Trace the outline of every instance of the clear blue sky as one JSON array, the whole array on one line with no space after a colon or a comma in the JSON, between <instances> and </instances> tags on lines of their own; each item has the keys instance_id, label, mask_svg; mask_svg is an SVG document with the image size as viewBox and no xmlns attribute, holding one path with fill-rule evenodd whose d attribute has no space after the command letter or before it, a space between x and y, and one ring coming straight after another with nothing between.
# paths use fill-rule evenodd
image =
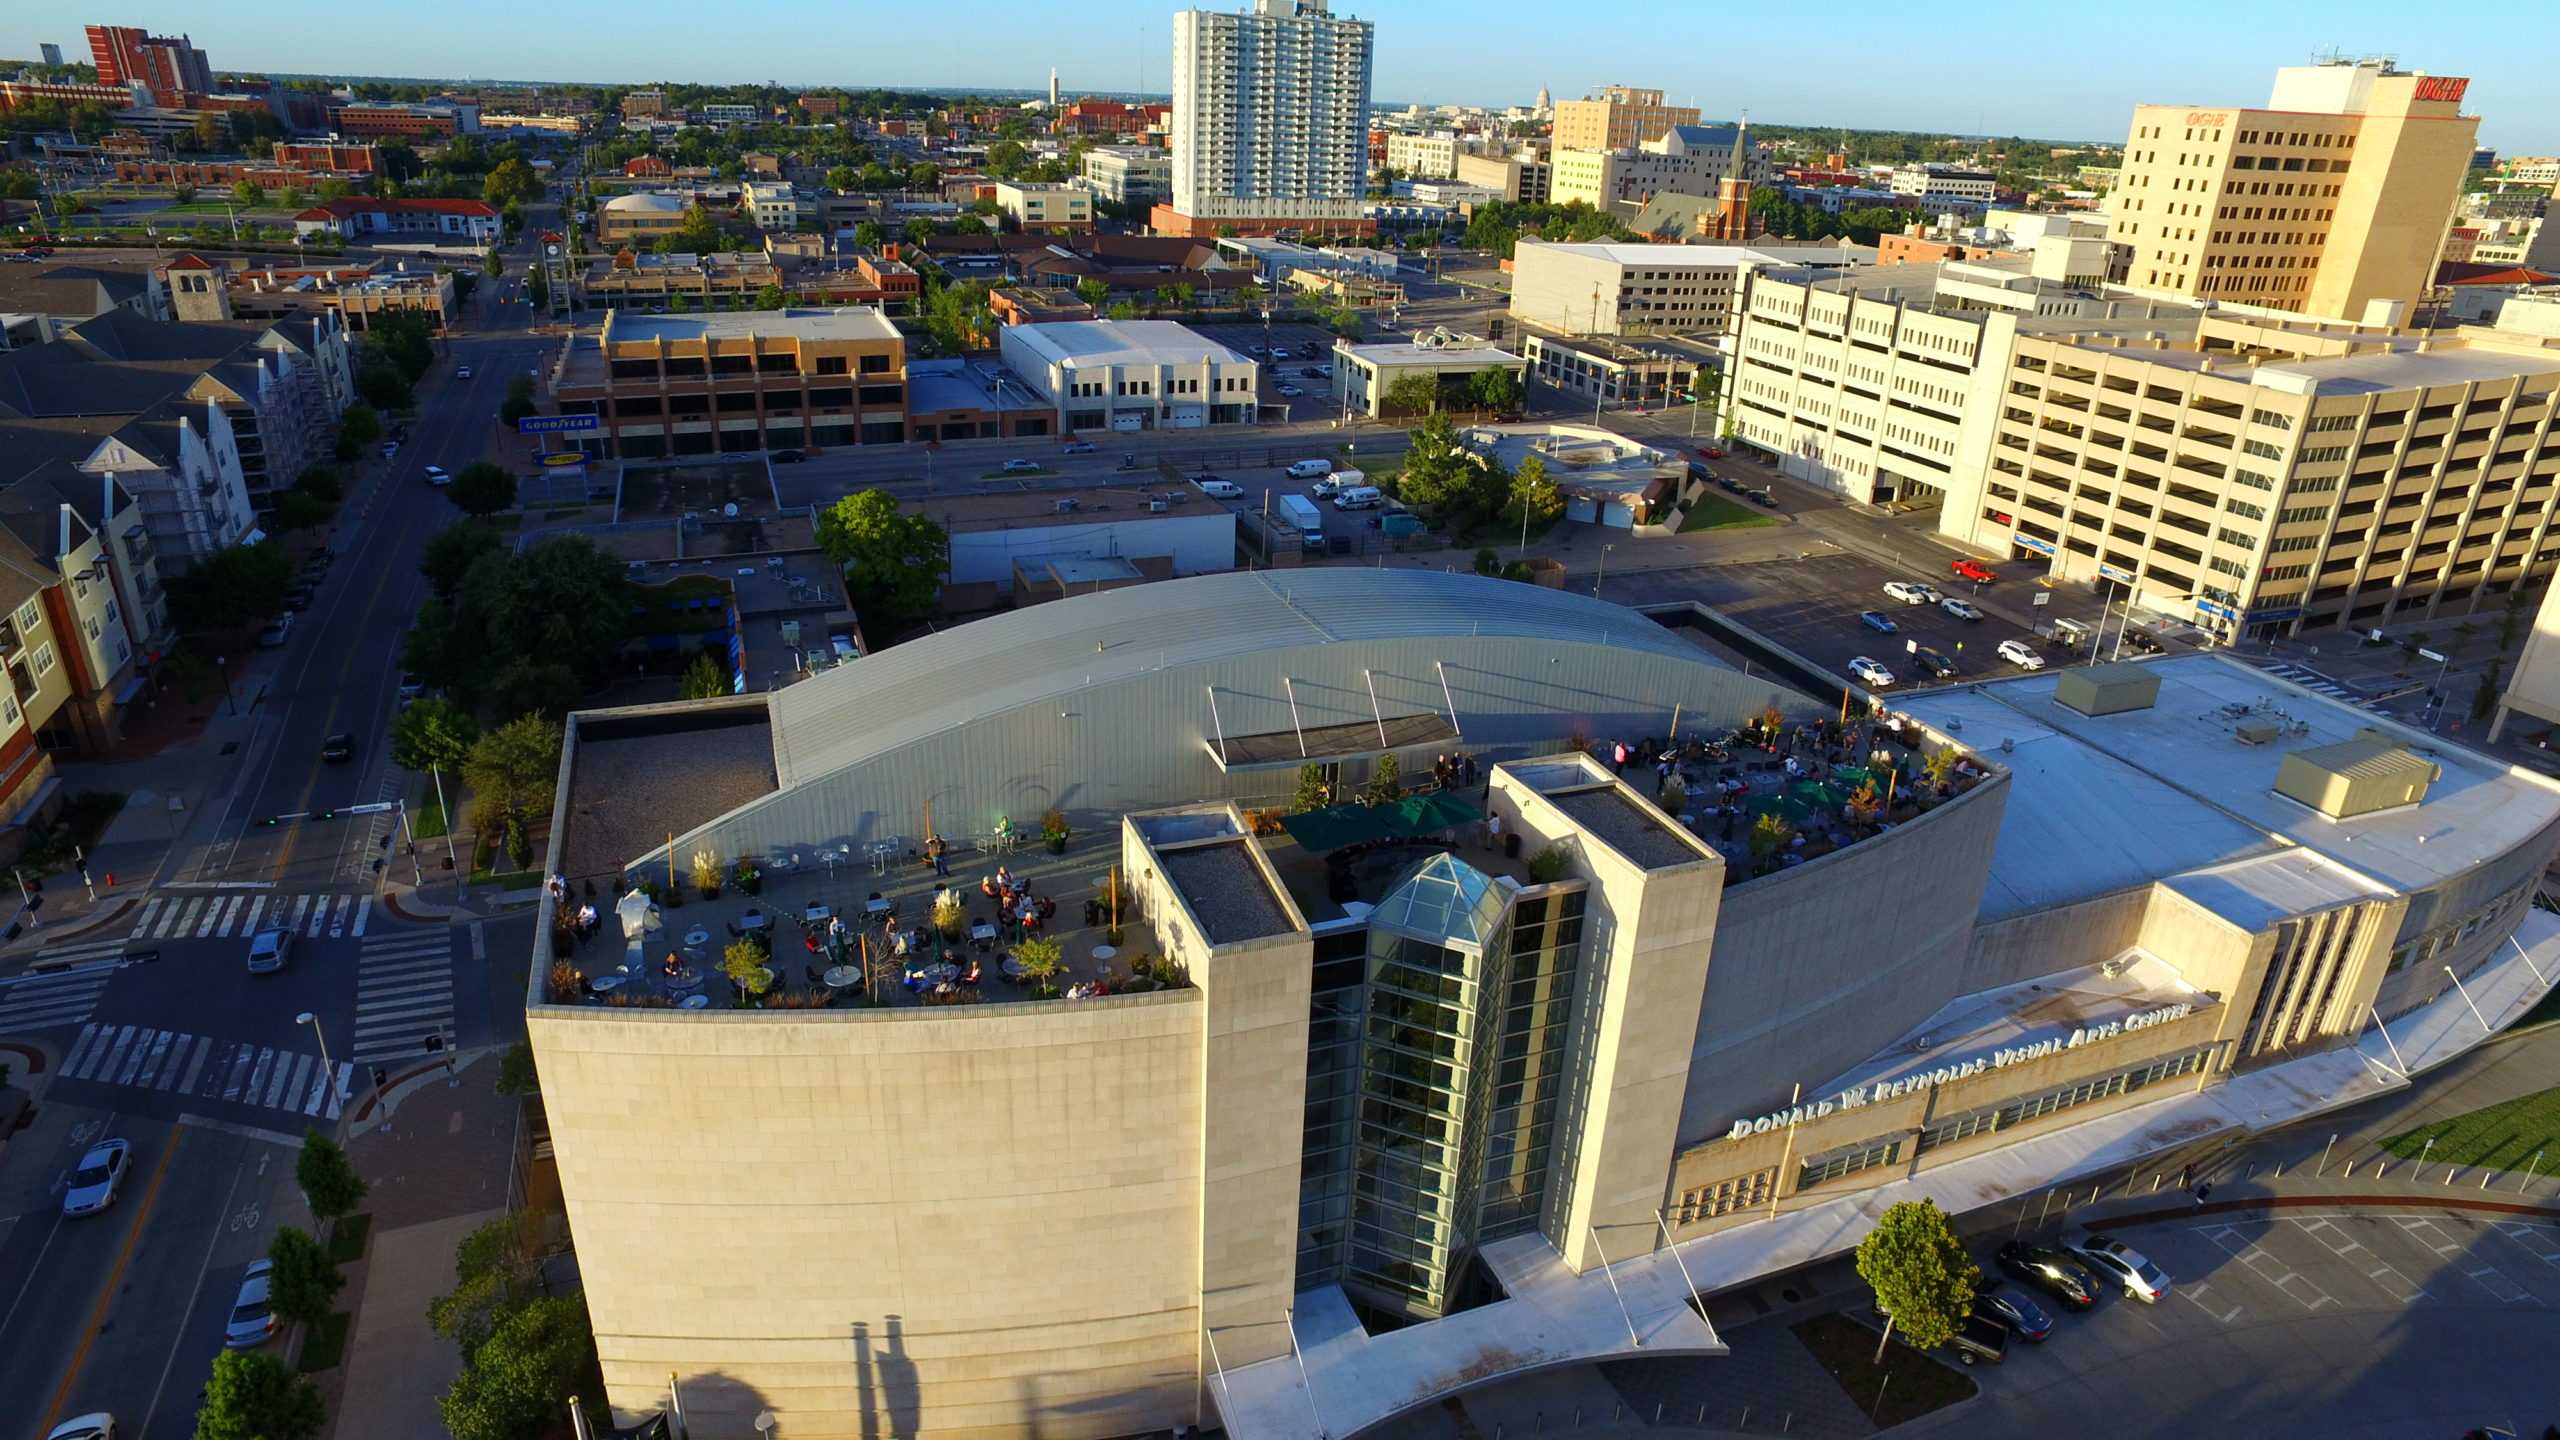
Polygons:
<instances>
[{"instance_id":1,"label":"clear blue sky","mask_svg":"<svg viewBox=\"0 0 2560 1440\"><path fill-rule=\"evenodd\" d=\"M1684 0L1336 0L1335 10L1377 23L1379 99L1525 104L1543 83L1562 99L1609 82L1656 86L1718 118L1746 112L1769 122L2122 140L2133 103L2263 104L2272 69L2330 50L2397 54L2404 66L2474 79L2465 108L2483 117L2482 140L2508 153L2560 153L2560 35L2525 23L2446 24L2458 11L2402 0L2345 0L2279 7L2232 0L2164 0L2135 29L2114 24L2127 12L2005 0L1950 9L1864 3L1711 7ZM191 33L218 68L437 77L1041 88L1054 64L1066 89L1166 89L1172 5L1164 0L1088 0L1078 5L1002 0L857 5L838 0L540 0L450 0L429 7L349 4L344 0L85 0L77 7L10 5L0 23L0 54L32 57L43 39L85 59L82 24L94 20Z\"/></svg>"}]
</instances>

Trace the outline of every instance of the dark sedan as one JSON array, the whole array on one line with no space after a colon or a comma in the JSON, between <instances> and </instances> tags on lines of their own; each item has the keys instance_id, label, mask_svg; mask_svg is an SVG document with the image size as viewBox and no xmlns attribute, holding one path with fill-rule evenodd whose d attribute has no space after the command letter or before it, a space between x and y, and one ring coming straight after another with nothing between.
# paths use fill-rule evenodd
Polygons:
<instances>
[{"instance_id":1,"label":"dark sedan","mask_svg":"<svg viewBox=\"0 0 2560 1440\"><path fill-rule=\"evenodd\" d=\"M2054 1319L2032 1300L2015 1288L1995 1283L1977 1293L1974 1309L1977 1314L1986 1315L2008 1326L2011 1331L2026 1341L2039 1344L2050 1337L2054 1327Z\"/></svg>"},{"instance_id":2,"label":"dark sedan","mask_svg":"<svg viewBox=\"0 0 2560 1440\"><path fill-rule=\"evenodd\" d=\"M2083 1267L2075 1258L2059 1250L2020 1242L2010 1242L2000 1247L1995 1258L2000 1269L2013 1278L2048 1293L2068 1309L2087 1310L2096 1303L2096 1291Z\"/></svg>"},{"instance_id":3,"label":"dark sedan","mask_svg":"<svg viewBox=\"0 0 2560 1440\"><path fill-rule=\"evenodd\" d=\"M351 760L354 752L355 745L353 733L338 733L326 737L320 751L320 758L327 763L342 763Z\"/></svg>"}]
</instances>

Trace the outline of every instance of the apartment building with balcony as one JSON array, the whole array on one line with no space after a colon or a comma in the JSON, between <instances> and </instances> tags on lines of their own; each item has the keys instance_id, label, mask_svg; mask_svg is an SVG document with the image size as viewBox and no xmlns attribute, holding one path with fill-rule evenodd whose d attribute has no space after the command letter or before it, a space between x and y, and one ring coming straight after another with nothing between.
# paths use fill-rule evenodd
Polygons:
<instances>
[{"instance_id":1,"label":"apartment building with balcony","mask_svg":"<svg viewBox=\"0 0 2560 1440\"><path fill-rule=\"evenodd\" d=\"M1977 494L1950 491L1941 526L1997 556L2017 558L2072 578L2124 585L2139 604L2186 619L2228 641L2466 615L2499 608L2510 591L2547 579L2560 561L2560 536L2552 533L2560 476L2554 397L2560 394L2560 341L2472 329L2452 338L2216 312L2017 337Z\"/></svg>"},{"instance_id":2,"label":"apartment building with balcony","mask_svg":"<svg viewBox=\"0 0 2560 1440\"><path fill-rule=\"evenodd\" d=\"M2137 105L2125 150L2121 179L2110 198L2111 236L2133 250L2128 283L2152 290L2321 316L2396 322L2399 311L2425 298L2452 213L2467 179L2479 120L2459 112L2468 80L2401 71L2384 60L2280 68L2266 108Z\"/></svg>"},{"instance_id":3,"label":"apartment building with balcony","mask_svg":"<svg viewBox=\"0 0 2560 1440\"><path fill-rule=\"evenodd\" d=\"M99 754L112 747L120 734L119 709L138 695L149 668L176 642L155 547L135 494L98 465L91 438L78 423L0 420L0 560L0 667L7 670L7 685L0 688L0 852L11 844L9 831L52 769L46 756Z\"/></svg>"},{"instance_id":4,"label":"apartment building with balcony","mask_svg":"<svg viewBox=\"0 0 2560 1440\"><path fill-rule=\"evenodd\" d=\"M575 335L550 367L545 388L558 413L598 415L598 431L568 438L591 455L622 460L801 448L902 443L907 437L908 399L904 337L877 307L852 306L835 309L800 308L693 316L645 315L629 308L611 311L597 329Z\"/></svg>"},{"instance_id":5,"label":"apartment building with balcony","mask_svg":"<svg viewBox=\"0 0 2560 1440\"><path fill-rule=\"evenodd\" d=\"M1183 10L1175 14L1171 113L1172 199L1152 212L1149 227L1161 234L1209 235L1225 225L1250 235L1287 227L1375 233L1363 210L1369 158L1367 144L1374 41L1371 23L1329 15L1326 0L1257 0L1247 13Z\"/></svg>"}]
</instances>

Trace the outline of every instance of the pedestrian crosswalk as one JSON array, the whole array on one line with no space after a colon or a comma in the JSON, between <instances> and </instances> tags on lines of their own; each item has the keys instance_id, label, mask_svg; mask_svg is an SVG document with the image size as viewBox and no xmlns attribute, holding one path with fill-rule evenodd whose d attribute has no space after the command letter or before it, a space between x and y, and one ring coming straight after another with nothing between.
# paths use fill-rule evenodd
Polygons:
<instances>
[{"instance_id":1,"label":"pedestrian crosswalk","mask_svg":"<svg viewBox=\"0 0 2560 1440\"><path fill-rule=\"evenodd\" d=\"M372 894L213 893L154 895L144 901L128 937L131 941L246 936L264 929L284 929L310 939L365 936L376 906Z\"/></svg>"},{"instance_id":2,"label":"pedestrian crosswalk","mask_svg":"<svg viewBox=\"0 0 2560 1440\"><path fill-rule=\"evenodd\" d=\"M2318 693L2352 703L2358 702L2359 697L2345 687L2321 672L2290 662L2277 661L2260 665L2266 672Z\"/></svg>"},{"instance_id":3,"label":"pedestrian crosswalk","mask_svg":"<svg viewBox=\"0 0 2560 1440\"><path fill-rule=\"evenodd\" d=\"M71 1047L59 1072L61 1079L161 1092L201 1101L216 1101L322 1119L336 1119L350 1093L354 1065L344 1062L333 1064L312 1053L135 1025L86 1024Z\"/></svg>"},{"instance_id":4,"label":"pedestrian crosswalk","mask_svg":"<svg viewBox=\"0 0 2560 1440\"><path fill-rule=\"evenodd\" d=\"M84 1022L120 966L114 958L94 958L67 968L26 973L0 989L0 1034L31 1032Z\"/></svg>"},{"instance_id":5,"label":"pedestrian crosswalk","mask_svg":"<svg viewBox=\"0 0 2560 1440\"><path fill-rule=\"evenodd\" d=\"M453 957L454 931L440 928L430 932L398 932L369 938L359 951L352 1055L358 1063L423 1054L425 1037L432 1032L452 1042L454 1022Z\"/></svg>"}]
</instances>

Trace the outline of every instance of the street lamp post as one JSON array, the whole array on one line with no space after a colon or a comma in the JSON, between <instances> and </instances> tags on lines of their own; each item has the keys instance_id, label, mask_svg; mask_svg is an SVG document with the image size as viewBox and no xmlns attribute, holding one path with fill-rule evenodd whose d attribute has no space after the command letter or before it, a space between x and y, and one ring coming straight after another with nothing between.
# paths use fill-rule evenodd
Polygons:
<instances>
[{"instance_id":1,"label":"street lamp post","mask_svg":"<svg viewBox=\"0 0 2560 1440\"><path fill-rule=\"evenodd\" d=\"M236 717L237 711L227 667L227 657L218 656L216 662L223 686L227 713Z\"/></svg>"},{"instance_id":2,"label":"street lamp post","mask_svg":"<svg viewBox=\"0 0 2560 1440\"><path fill-rule=\"evenodd\" d=\"M1595 581L1592 593L1595 598L1599 597L1605 576L1605 567L1607 555L1614 550L1614 544L1604 543L1601 556L1595 571Z\"/></svg>"},{"instance_id":3,"label":"street lamp post","mask_svg":"<svg viewBox=\"0 0 2560 1440\"><path fill-rule=\"evenodd\" d=\"M324 1076L329 1076L332 1092L343 1099L345 1092L334 1077L334 1068L326 1045L325 1034L314 1012L305 1011L297 1014L296 1023L311 1025L318 1042L322 1059Z\"/></svg>"}]
</instances>

